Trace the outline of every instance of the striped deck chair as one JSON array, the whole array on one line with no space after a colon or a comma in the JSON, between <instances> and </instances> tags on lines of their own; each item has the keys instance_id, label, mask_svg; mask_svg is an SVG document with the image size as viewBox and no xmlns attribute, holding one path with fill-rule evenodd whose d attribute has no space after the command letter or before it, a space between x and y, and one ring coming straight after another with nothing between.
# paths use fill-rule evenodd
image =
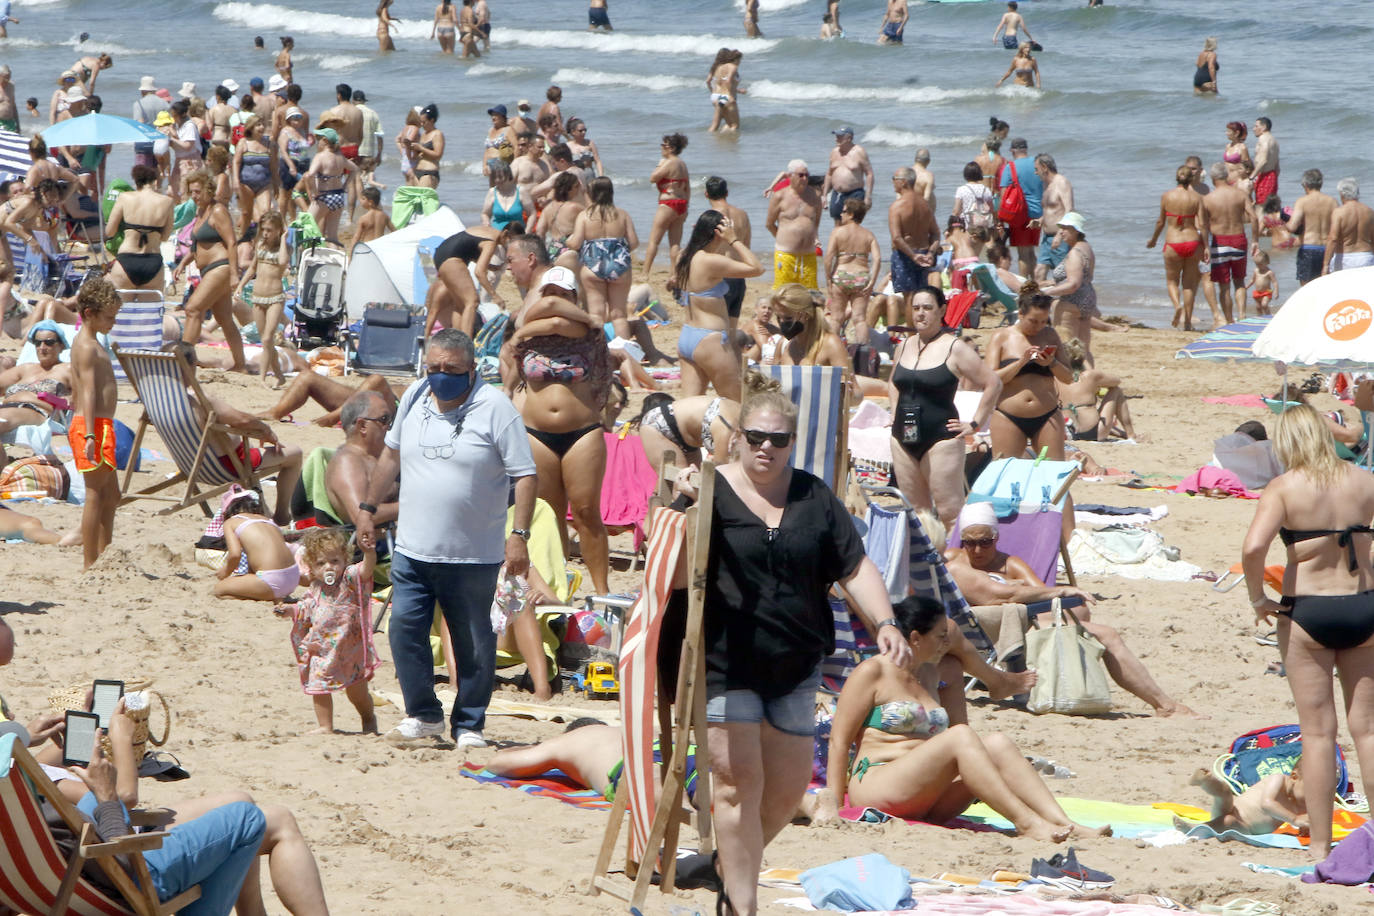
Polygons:
<instances>
[{"instance_id":1,"label":"striped deck chair","mask_svg":"<svg viewBox=\"0 0 1374 916\"><path fill-rule=\"evenodd\" d=\"M101 842L76 808L66 800L13 733L0 738L0 834L4 840L5 855L0 856L0 905L25 914L75 914L79 916L162 916L176 912L201 897L198 886L164 903L158 901L141 851L160 847L164 833L131 834L107 843ZM59 813L67 826L80 838L80 845L69 857L63 854L44 819L40 797ZM121 893L122 900L112 899L82 876L82 866L93 860ZM146 891L141 891L113 856L127 856Z\"/></svg>"},{"instance_id":2,"label":"striped deck chair","mask_svg":"<svg viewBox=\"0 0 1374 916\"><path fill-rule=\"evenodd\" d=\"M840 367L791 366L764 365L759 367L762 373L780 381L783 391L797 406L799 411L797 438L792 454L791 466L805 470L824 480L837 493L842 493L848 474L848 449L847 444L848 422L846 370Z\"/></svg>"},{"instance_id":3,"label":"striped deck chair","mask_svg":"<svg viewBox=\"0 0 1374 916\"><path fill-rule=\"evenodd\" d=\"M242 436L241 432L218 422L213 407L193 376L188 386L182 375L180 360L172 353L126 350L115 347L116 355L137 392L144 409L137 428L131 454L138 454L147 428L154 427L176 463L178 474L140 490L131 491L132 463L126 470L121 488L121 504L144 498L173 503L158 514L166 514L199 504L208 516L212 513L208 504L236 482L249 489L260 489L260 480L273 474L282 465L281 455L267 452L256 470L230 446L229 436ZM205 420L202 424L188 394L188 388L204 411ZM185 484L184 495L159 495L163 490ZM226 460L235 470L226 468L220 459Z\"/></svg>"},{"instance_id":4,"label":"striped deck chair","mask_svg":"<svg viewBox=\"0 0 1374 916\"><path fill-rule=\"evenodd\" d=\"M122 303L113 328L109 334L110 342L126 349L159 350L163 340L162 323L165 305L162 294L155 290L118 290ZM116 381L122 383L128 380L122 365L116 361L113 367Z\"/></svg>"}]
</instances>

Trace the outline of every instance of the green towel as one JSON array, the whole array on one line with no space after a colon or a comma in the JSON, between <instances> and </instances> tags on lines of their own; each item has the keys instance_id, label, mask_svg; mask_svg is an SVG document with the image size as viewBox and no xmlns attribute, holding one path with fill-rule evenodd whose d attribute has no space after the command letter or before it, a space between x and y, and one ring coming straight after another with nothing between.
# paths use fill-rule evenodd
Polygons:
<instances>
[{"instance_id":1,"label":"green towel","mask_svg":"<svg viewBox=\"0 0 1374 916\"><path fill-rule=\"evenodd\" d=\"M301 479L307 499L316 509L326 513L340 521L345 521L333 508L328 493L325 480L325 473L329 461L335 453L335 449L323 447L316 447L307 456L302 464Z\"/></svg>"},{"instance_id":2,"label":"green towel","mask_svg":"<svg viewBox=\"0 0 1374 916\"><path fill-rule=\"evenodd\" d=\"M398 230L407 226L414 220L433 213L441 206L436 189L404 185L397 188L394 193L391 220L393 226Z\"/></svg>"},{"instance_id":3,"label":"green towel","mask_svg":"<svg viewBox=\"0 0 1374 916\"><path fill-rule=\"evenodd\" d=\"M299 230L298 245L307 245L312 241L324 241L324 235L315 219L308 213L301 213L292 222L289 227Z\"/></svg>"},{"instance_id":4,"label":"green towel","mask_svg":"<svg viewBox=\"0 0 1374 916\"><path fill-rule=\"evenodd\" d=\"M180 229L193 222L196 215L197 209L195 202L191 199L183 202L175 207L173 220L175 229Z\"/></svg>"}]
</instances>

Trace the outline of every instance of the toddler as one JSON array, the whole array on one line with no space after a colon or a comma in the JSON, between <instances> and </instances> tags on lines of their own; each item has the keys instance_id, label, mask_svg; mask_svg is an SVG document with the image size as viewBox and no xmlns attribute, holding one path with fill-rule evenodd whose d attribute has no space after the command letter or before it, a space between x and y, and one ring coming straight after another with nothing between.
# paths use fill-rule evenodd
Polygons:
<instances>
[{"instance_id":1,"label":"toddler","mask_svg":"<svg viewBox=\"0 0 1374 916\"><path fill-rule=\"evenodd\" d=\"M1255 305L1257 315L1270 315L1269 303L1278 294L1278 285L1276 276L1270 265L1270 258L1267 252L1259 251L1254 257L1254 270L1246 285L1251 291L1250 295ZM1245 317L1242 306L1241 320Z\"/></svg>"},{"instance_id":2,"label":"toddler","mask_svg":"<svg viewBox=\"0 0 1374 916\"><path fill-rule=\"evenodd\" d=\"M332 693L342 690L360 715L363 734L376 734L378 730L368 684L378 663L373 641L370 615L371 591L376 556L374 548L364 548L362 563L347 565L349 542L343 530L316 528L305 533L300 560L311 580L309 593L294 606L291 636L304 692L312 696L318 727L312 734L328 734L334 731Z\"/></svg>"},{"instance_id":3,"label":"toddler","mask_svg":"<svg viewBox=\"0 0 1374 916\"><path fill-rule=\"evenodd\" d=\"M1200 787L1212 797L1212 813L1206 825L1219 832L1234 830L1247 835L1271 834L1283 823L1293 824L1303 836L1307 835L1309 826L1301 773L1301 757L1291 773L1271 773L1237 797L1230 785L1206 769L1198 769L1189 784ZM1185 832L1192 827L1197 826L1197 822L1174 817L1175 826Z\"/></svg>"}]
</instances>

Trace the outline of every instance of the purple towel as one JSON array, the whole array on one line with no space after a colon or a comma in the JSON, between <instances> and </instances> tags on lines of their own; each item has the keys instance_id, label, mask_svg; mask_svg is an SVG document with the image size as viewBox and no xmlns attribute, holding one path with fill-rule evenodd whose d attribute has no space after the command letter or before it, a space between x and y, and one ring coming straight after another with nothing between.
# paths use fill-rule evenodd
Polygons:
<instances>
[{"instance_id":1,"label":"purple towel","mask_svg":"<svg viewBox=\"0 0 1374 916\"><path fill-rule=\"evenodd\" d=\"M1369 882L1374 875L1374 833L1368 821L1340 842L1323 862L1316 865L1312 873L1302 875L1301 880L1306 883L1328 883L1353 886Z\"/></svg>"}]
</instances>

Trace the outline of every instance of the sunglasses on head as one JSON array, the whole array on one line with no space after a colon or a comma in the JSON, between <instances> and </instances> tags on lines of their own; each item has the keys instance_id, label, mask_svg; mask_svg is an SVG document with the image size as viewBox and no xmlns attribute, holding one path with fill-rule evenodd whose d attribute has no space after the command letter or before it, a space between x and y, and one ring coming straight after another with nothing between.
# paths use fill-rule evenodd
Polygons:
<instances>
[{"instance_id":1,"label":"sunglasses on head","mask_svg":"<svg viewBox=\"0 0 1374 916\"><path fill-rule=\"evenodd\" d=\"M993 537L977 538L962 538L962 545L965 547L984 548L993 546L997 542L998 538L994 535Z\"/></svg>"},{"instance_id":2,"label":"sunglasses on head","mask_svg":"<svg viewBox=\"0 0 1374 916\"><path fill-rule=\"evenodd\" d=\"M743 429L742 431L747 442L751 447L760 447L764 442L768 442L778 449L787 447L792 441L795 434L790 432L771 432L749 429Z\"/></svg>"}]
</instances>

